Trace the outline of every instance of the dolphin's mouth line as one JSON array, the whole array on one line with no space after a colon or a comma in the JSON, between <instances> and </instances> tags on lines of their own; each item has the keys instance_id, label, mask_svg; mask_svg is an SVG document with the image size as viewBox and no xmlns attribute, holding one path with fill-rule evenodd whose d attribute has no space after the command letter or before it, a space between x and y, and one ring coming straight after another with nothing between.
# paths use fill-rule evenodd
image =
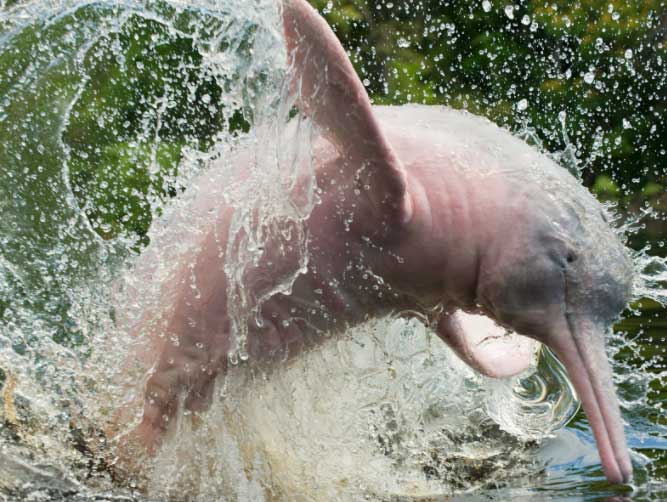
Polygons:
<instances>
[{"instance_id":1,"label":"dolphin's mouth line","mask_svg":"<svg viewBox=\"0 0 667 502\"><path fill-rule=\"evenodd\" d=\"M504 334L498 335L491 335L487 336L475 344L475 347L480 347L486 344L494 342L500 340L506 340L507 338L512 336L512 331L506 330Z\"/></svg>"}]
</instances>

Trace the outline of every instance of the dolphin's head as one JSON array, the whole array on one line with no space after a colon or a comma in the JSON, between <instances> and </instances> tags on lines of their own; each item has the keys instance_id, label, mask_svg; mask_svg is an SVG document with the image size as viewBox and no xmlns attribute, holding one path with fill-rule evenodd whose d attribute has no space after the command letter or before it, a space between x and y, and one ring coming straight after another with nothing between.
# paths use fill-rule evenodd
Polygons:
<instances>
[{"instance_id":1,"label":"dolphin's head","mask_svg":"<svg viewBox=\"0 0 667 502\"><path fill-rule=\"evenodd\" d=\"M489 248L482 260L478 285L478 303L482 309L499 323L549 346L563 362L580 398L595 435L603 467L608 480L614 483L628 482L632 476L632 468L624 435L622 422L605 345L605 337L613 322L629 301L633 276L632 262L625 247L607 222L606 213L588 193L579 188L570 193L562 193L558 196L529 201L531 209L517 212L517 218Z\"/></svg>"}]
</instances>

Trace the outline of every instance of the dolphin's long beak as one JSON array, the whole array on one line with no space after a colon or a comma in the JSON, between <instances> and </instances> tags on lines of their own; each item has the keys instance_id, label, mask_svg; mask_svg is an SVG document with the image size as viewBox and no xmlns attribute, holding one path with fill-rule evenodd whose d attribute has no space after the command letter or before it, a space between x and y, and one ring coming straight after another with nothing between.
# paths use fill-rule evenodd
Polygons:
<instances>
[{"instance_id":1,"label":"dolphin's long beak","mask_svg":"<svg viewBox=\"0 0 667 502\"><path fill-rule=\"evenodd\" d=\"M585 412L592 427L597 444L604 472L609 482L616 484L626 483L632 480L632 467L627 446L618 402L612 378L612 374L605 347L603 331L590 320L567 316L568 333L556 337L550 344L565 366L582 403Z\"/></svg>"}]
</instances>

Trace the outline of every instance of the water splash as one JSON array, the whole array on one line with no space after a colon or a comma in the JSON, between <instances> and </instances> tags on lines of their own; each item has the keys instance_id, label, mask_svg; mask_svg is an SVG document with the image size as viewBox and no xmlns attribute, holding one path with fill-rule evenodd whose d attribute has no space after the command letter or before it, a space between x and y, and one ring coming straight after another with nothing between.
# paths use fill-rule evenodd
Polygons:
<instances>
[{"instance_id":1,"label":"water splash","mask_svg":"<svg viewBox=\"0 0 667 502\"><path fill-rule=\"evenodd\" d=\"M667 306L667 258L649 255L644 251L637 253L635 258L636 268L638 271L637 281L635 287L635 294L638 299L644 298L654 300L663 306Z\"/></svg>"},{"instance_id":2,"label":"water splash","mask_svg":"<svg viewBox=\"0 0 667 502\"><path fill-rule=\"evenodd\" d=\"M266 367L239 366L225 378L224 396L209 413L209 419L195 430L184 420L164 459L158 462L152 487L165 497L186 490L204 501L218 492L241 498L252 492L266 499L285 493L292 500L312 500L315 495L339 500L348 497L412 497L465 491L501 484L543 470L542 461L534 459L540 441L570 418L577 407L558 362L545 350L538 364L524 375L498 382L475 373L463 363L420 321L401 317L372 321L267 373ZM272 488L252 484L269 472ZM537 393L533 389L538 381L545 384ZM201 441L203 445L195 451L190 446ZM177 465L169 459L182 459Z\"/></svg>"},{"instance_id":3,"label":"water splash","mask_svg":"<svg viewBox=\"0 0 667 502\"><path fill-rule=\"evenodd\" d=\"M486 400L486 408L489 414L499 425L502 429L517 437L528 439L542 439L565 426L579 409L579 402L573 387L569 381L564 367L547 347L541 346L538 362L531 370L508 382L490 380L485 387L490 391Z\"/></svg>"},{"instance_id":4,"label":"water splash","mask_svg":"<svg viewBox=\"0 0 667 502\"><path fill-rule=\"evenodd\" d=\"M254 155L249 183L226 189L228 203L258 208L249 219L247 212L240 216L233 231L254 243L229 266L232 287L244 294L242 270L259 257L266 234L285 230L277 222L302 217L313 198L289 196L290 182L304 166L298 160L308 153L308 128L282 130L291 106L280 94L286 64L274 1L225 2L194 1L98 2L79 1L23 2L0 10L1 83L0 122L1 235L0 276L0 383L4 383L2 443L10 445L3 467L1 485L3 492L14 493L33 478L36 465L50 465L73 483L60 491L74 490L75 481L91 476L104 482L104 459L87 460L91 450L109 449L94 432L114 413L111 397L126 389L117 377L128 349L138 342L130 330L131 323L153 307L174 269L175 260L186 255L197 240L167 242L150 271L156 281L146 281L131 268L148 239L158 242L166 220L193 238L208 216L183 214L182 207L197 196L192 180L206 171L214 158L229 180L237 170L229 151L244 148ZM234 310L238 318L249 318L256 304L239 299ZM187 188L187 196L169 205L169 200ZM287 133L293 136L283 141L301 148L278 148Z\"/></svg>"}]
</instances>

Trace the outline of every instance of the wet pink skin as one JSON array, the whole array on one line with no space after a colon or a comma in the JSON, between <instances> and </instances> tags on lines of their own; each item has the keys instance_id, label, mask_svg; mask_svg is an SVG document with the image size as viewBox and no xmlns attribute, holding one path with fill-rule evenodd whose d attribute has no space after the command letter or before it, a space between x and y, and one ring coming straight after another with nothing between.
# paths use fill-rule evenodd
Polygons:
<instances>
[{"instance_id":1,"label":"wet pink skin","mask_svg":"<svg viewBox=\"0 0 667 502\"><path fill-rule=\"evenodd\" d=\"M249 324L248 352L251 358L283 360L322 340L321 332L340 332L369 318L401 311L414 311L430 318L439 336L469 365L488 376L502 377L517 373L529 366L535 339L552 347L565 363L593 428L607 478L613 483L629 482L632 471L602 336L610 321L607 306L616 313L625 304L631 267L621 244L605 222L598 204L567 172L539 152L482 118L436 106L372 107L344 51L322 18L304 0L285 0L282 10L294 92L299 95L299 107L323 132L313 151L320 200L304 223L308 238L308 269L295 282L290 294L275 294L262 304L262 325ZM133 435L150 452L155 452L183 395L185 408L200 412L207 408L217 376L225 370L231 346L224 250L233 208L225 206L214 191L200 186L199 203L218 214L170 288L168 316L159 329L139 325L136 329L153 335L156 343L142 356L153 369L146 385L143 420ZM295 266L296 254L284 242L267 242L265 256L245 277L255 297L263 296ZM512 330L512 343L502 337Z\"/></svg>"}]
</instances>

